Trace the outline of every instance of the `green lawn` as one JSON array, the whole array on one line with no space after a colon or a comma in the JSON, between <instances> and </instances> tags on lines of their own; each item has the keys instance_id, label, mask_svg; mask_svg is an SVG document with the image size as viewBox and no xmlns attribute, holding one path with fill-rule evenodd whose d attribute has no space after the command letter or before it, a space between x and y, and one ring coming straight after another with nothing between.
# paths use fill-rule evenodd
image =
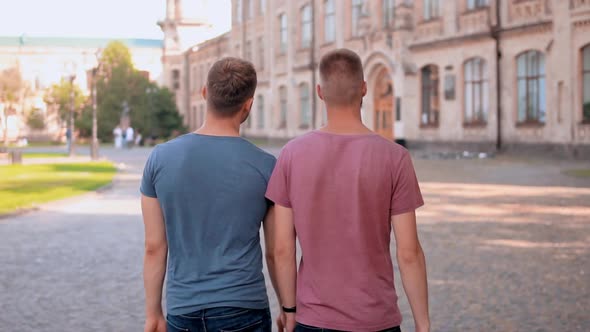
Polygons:
<instances>
[{"instance_id":1,"label":"green lawn","mask_svg":"<svg viewBox=\"0 0 590 332\"><path fill-rule=\"evenodd\" d=\"M87 163L31 165L14 165L0 166L0 214L8 213L19 209L32 207L38 204L69 197L95 190L111 182L116 172L114 164L107 162Z\"/></svg>"},{"instance_id":2,"label":"green lawn","mask_svg":"<svg viewBox=\"0 0 590 332\"><path fill-rule=\"evenodd\" d=\"M62 157L66 157L69 155L66 153L61 153L57 152L53 153L43 153L31 152L27 152L23 154L23 158L51 158Z\"/></svg>"},{"instance_id":3,"label":"green lawn","mask_svg":"<svg viewBox=\"0 0 590 332\"><path fill-rule=\"evenodd\" d=\"M570 170L563 172L566 174L571 176L578 177L590 178L590 169L578 169L574 170Z\"/></svg>"}]
</instances>

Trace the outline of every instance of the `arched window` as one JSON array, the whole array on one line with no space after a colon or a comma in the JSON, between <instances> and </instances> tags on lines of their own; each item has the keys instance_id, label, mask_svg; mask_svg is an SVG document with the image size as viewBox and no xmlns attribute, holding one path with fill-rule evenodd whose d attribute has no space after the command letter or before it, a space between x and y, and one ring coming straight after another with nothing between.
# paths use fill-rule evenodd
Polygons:
<instances>
[{"instance_id":1,"label":"arched window","mask_svg":"<svg viewBox=\"0 0 590 332\"><path fill-rule=\"evenodd\" d=\"M489 100L489 90L487 68L486 61L480 58L475 58L467 61L464 65L464 123L484 123L487 121Z\"/></svg>"},{"instance_id":2,"label":"arched window","mask_svg":"<svg viewBox=\"0 0 590 332\"><path fill-rule=\"evenodd\" d=\"M283 129L287 128L287 117L288 103L287 90L285 86L281 86L279 89L279 108L280 112L279 117L279 122L278 127L279 129Z\"/></svg>"},{"instance_id":3,"label":"arched window","mask_svg":"<svg viewBox=\"0 0 590 332\"><path fill-rule=\"evenodd\" d=\"M435 65L429 65L421 68L421 92L422 90L421 124L427 126L437 126L439 122L439 113L440 109L439 94L439 78L438 67Z\"/></svg>"},{"instance_id":4,"label":"arched window","mask_svg":"<svg viewBox=\"0 0 590 332\"><path fill-rule=\"evenodd\" d=\"M260 129L264 129L265 125L265 121L264 102L264 98L262 95L258 95L256 103L257 103L257 128Z\"/></svg>"},{"instance_id":5,"label":"arched window","mask_svg":"<svg viewBox=\"0 0 590 332\"><path fill-rule=\"evenodd\" d=\"M583 123L590 123L590 44L582 48L582 73L583 95Z\"/></svg>"},{"instance_id":6,"label":"arched window","mask_svg":"<svg viewBox=\"0 0 590 332\"><path fill-rule=\"evenodd\" d=\"M545 118L546 93L545 88L545 59L543 54L538 51L528 51L517 56L517 79L518 101L518 123L545 123Z\"/></svg>"},{"instance_id":7,"label":"arched window","mask_svg":"<svg viewBox=\"0 0 590 332\"><path fill-rule=\"evenodd\" d=\"M312 12L311 5L307 4L302 8L300 12L301 22L301 48L309 48L311 45L312 23Z\"/></svg>"},{"instance_id":8,"label":"arched window","mask_svg":"<svg viewBox=\"0 0 590 332\"><path fill-rule=\"evenodd\" d=\"M310 97L309 84L304 83L299 86L300 110L300 129L308 129L311 124L311 114Z\"/></svg>"}]
</instances>

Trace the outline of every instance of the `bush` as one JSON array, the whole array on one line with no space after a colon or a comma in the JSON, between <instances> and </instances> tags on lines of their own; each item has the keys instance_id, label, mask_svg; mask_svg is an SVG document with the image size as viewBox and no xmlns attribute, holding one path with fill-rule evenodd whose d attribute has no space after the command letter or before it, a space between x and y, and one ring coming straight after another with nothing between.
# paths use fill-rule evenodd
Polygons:
<instances>
[{"instance_id":1,"label":"bush","mask_svg":"<svg viewBox=\"0 0 590 332\"><path fill-rule=\"evenodd\" d=\"M32 109L29 113L27 119L27 124L31 129L38 130L43 130L45 127L45 119L44 115L40 109Z\"/></svg>"}]
</instances>

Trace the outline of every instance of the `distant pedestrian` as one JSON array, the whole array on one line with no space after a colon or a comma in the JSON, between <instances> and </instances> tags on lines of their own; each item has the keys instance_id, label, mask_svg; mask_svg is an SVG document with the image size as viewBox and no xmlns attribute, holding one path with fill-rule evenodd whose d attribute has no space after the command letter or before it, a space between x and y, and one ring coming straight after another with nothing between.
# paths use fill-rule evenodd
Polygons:
<instances>
[{"instance_id":1,"label":"distant pedestrian","mask_svg":"<svg viewBox=\"0 0 590 332\"><path fill-rule=\"evenodd\" d=\"M392 227L395 235L397 254L403 285L413 313L416 331L427 332L430 328L425 258L418 238L415 211L423 202L410 155L403 147L378 135L363 125L360 110L367 88L364 78L361 59L353 51L341 49L330 52L320 62L320 83L316 90L326 106L328 117L327 126L294 139L283 148L268 186L267 197L275 203L275 226L270 247L274 248L269 265L274 267L279 298L284 309L278 321L279 330L296 331L399 331L402 318L398 305L390 247ZM300 240L302 258L298 274L296 264L296 237Z\"/></svg>"},{"instance_id":2,"label":"distant pedestrian","mask_svg":"<svg viewBox=\"0 0 590 332\"><path fill-rule=\"evenodd\" d=\"M115 148L117 149L121 149L123 146L123 131L120 126L118 126L113 130L114 144Z\"/></svg>"},{"instance_id":3,"label":"distant pedestrian","mask_svg":"<svg viewBox=\"0 0 590 332\"><path fill-rule=\"evenodd\" d=\"M125 144L126 148L130 148L133 146L134 142L134 130L130 125L125 131Z\"/></svg>"},{"instance_id":4,"label":"distant pedestrian","mask_svg":"<svg viewBox=\"0 0 590 332\"><path fill-rule=\"evenodd\" d=\"M65 134L66 138L67 146L67 150L69 151L71 147L72 143L72 134L70 129L69 126L66 130Z\"/></svg>"},{"instance_id":5,"label":"distant pedestrian","mask_svg":"<svg viewBox=\"0 0 590 332\"><path fill-rule=\"evenodd\" d=\"M256 71L251 63L235 58L224 58L215 63L208 73L207 85L201 92L207 104L207 119L204 126L197 131L156 146L145 165L141 187L143 216L145 227L144 283L146 298L146 317L145 332L206 331L214 332L227 331L271 332L272 324L263 271L263 256L260 244L260 228L263 223L265 235L273 228L272 207L264 196L276 159L239 135L240 125L249 117L257 83ZM166 277L166 319L163 313L161 301L164 278Z\"/></svg>"},{"instance_id":6,"label":"distant pedestrian","mask_svg":"<svg viewBox=\"0 0 590 332\"><path fill-rule=\"evenodd\" d=\"M138 129L135 136L135 140L134 145L137 146L143 146L143 138L139 130Z\"/></svg>"}]
</instances>

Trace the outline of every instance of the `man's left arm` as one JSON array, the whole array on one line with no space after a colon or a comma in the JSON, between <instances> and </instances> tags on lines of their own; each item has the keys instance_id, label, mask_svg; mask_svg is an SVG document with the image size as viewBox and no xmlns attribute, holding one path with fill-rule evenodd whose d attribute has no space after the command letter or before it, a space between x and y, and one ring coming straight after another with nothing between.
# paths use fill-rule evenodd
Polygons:
<instances>
[{"instance_id":1,"label":"man's left arm","mask_svg":"<svg viewBox=\"0 0 590 332\"><path fill-rule=\"evenodd\" d=\"M145 229L145 243L144 272L143 270L146 302L146 317L145 332L155 332L166 331L166 323L162 309L162 289L166 271L168 247L166 237L164 219L158 199L142 195L141 201L143 217Z\"/></svg>"}]
</instances>

